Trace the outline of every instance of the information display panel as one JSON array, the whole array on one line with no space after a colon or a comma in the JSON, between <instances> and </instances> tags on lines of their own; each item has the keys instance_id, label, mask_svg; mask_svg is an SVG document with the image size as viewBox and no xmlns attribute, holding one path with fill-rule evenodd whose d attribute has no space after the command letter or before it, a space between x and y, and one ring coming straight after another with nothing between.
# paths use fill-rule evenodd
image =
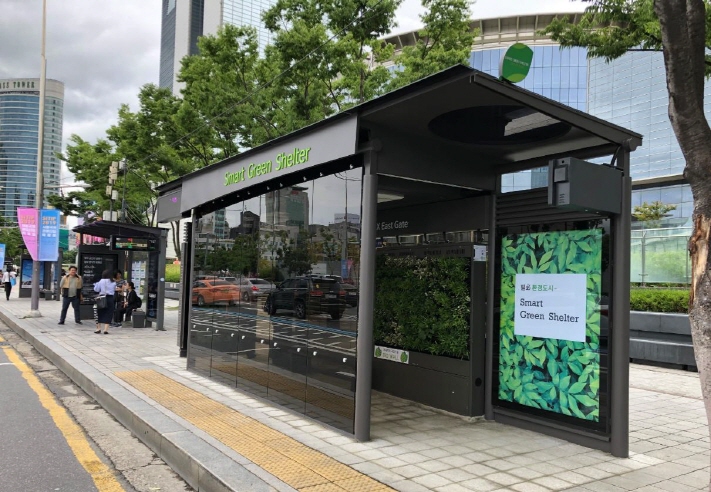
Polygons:
<instances>
[{"instance_id":1,"label":"information display panel","mask_svg":"<svg viewBox=\"0 0 711 492\"><path fill-rule=\"evenodd\" d=\"M603 260L603 230L598 227L576 230L510 233L499 234L501 253L500 266L500 310L498 324L498 356L495 360L496 387L495 400L498 405L521 410L601 430L607 425L607 305L602 310Z\"/></svg>"},{"instance_id":2,"label":"information display panel","mask_svg":"<svg viewBox=\"0 0 711 492\"><path fill-rule=\"evenodd\" d=\"M158 247L158 239L147 237L140 237L118 236L111 236L111 248L114 250L148 251L156 251Z\"/></svg>"}]
</instances>

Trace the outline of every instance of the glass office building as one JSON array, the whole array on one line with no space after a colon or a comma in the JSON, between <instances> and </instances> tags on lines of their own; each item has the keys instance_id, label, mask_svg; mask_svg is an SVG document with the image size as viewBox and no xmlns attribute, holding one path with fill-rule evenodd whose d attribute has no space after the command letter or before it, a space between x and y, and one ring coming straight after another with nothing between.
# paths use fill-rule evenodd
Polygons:
<instances>
[{"instance_id":1,"label":"glass office building","mask_svg":"<svg viewBox=\"0 0 711 492\"><path fill-rule=\"evenodd\" d=\"M198 54L198 38L204 35L215 34L221 25L226 24L256 27L260 51L271 41L270 33L264 26L261 19L262 12L274 4L275 0L163 0L162 13L160 67L159 86L170 88L174 94L180 94L181 84L177 82L176 76L181 67L181 61L185 56Z\"/></svg>"},{"instance_id":2,"label":"glass office building","mask_svg":"<svg viewBox=\"0 0 711 492\"><path fill-rule=\"evenodd\" d=\"M0 213L2 217L13 222L17 221L16 208L25 206L34 207L37 179L38 130L39 124L39 79L0 79ZM62 82L47 79L46 86L43 155L43 169L45 188L44 195L57 194L60 175L60 162L57 155L61 150L62 138L64 86Z\"/></svg>"},{"instance_id":3,"label":"glass office building","mask_svg":"<svg viewBox=\"0 0 711 492\"><path fill-rule=\"evenodd\" d=\"M256 28L260 52L272 41L272 34L269 30L265 28L261 18L263 12L275 4L275 0L223 0L222 11L222 22L239 26L251 26Z\"/></svg>"}]
</instances>

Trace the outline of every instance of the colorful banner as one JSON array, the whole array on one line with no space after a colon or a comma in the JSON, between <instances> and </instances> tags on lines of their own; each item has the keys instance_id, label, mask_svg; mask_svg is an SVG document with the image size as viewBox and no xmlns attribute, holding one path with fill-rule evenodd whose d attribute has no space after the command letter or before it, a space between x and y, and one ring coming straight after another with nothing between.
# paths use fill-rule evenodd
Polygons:
<instances>
[{"instance_id":1,"label":"colorful banner","mask_svg":"<svg viewBox=\"0 0 711 492\"><path fill-rule=\"evenodd\" d=\"M38 251L38 210L35 208L28 208L18 207L17 210L18 221L22 237L26 247L33 260L37 261Z\"/></svg>"},{"instance_id":2,"label":"colorful banner","mask_svg":"<svg viewBox=\"0 0 711 492\"><path fill-rule=\"evenodd\" d=\"M4 268L5 258L6 249L6 245L4 244L0 244L0 268Z\"/></svg>"},{"instance_id":3,"label":"colorful banner","mask_svg":"<svg viewBox=\"0 0 711 492\"><path fill-rule=\"evenodd\" d=\"M60 211L55 209L41 209L39 213L39 233L38 256L38 261L58 261L59 236Z\"/></svg>"}]
</instances>

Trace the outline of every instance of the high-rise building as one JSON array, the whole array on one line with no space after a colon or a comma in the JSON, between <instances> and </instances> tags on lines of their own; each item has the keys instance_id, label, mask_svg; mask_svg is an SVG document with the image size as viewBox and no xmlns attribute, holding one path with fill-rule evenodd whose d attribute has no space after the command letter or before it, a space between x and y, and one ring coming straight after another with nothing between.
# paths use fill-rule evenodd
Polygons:
<instances>
[{"instance_id":1,"label":"high-rise building","mask_svg":"<svg viewBox=\"0 0 711 492\"><path fill-rule=\"evenodd\" d=\"M39 118L39 79L0 79L0 213L4 219L17 222L16 208L25 206L34 207L36 202L38 139ZM44 196L57 194L60 177L60 162L56 154L61 152L62 140L64 83L54 80L46 80L43 154Z\"/></svg>"},{"instance_id":2,"label":"high-rise building","mask_svg":"<svg viewBox=\"0 0 711 492\"><path fill-rule=\"evenodd\" d=\"M274 0L163 0L162 15L160 69L159 85L171 89L174 94L179 94L181 87L176 78L181 66L181 61L186 55L198 54L197 41L200 36L216 33L219 27L224 24L231 24L239 26L253 26L257 31L260 51L270 42L270 33L263 25L261 18L262 12L274 4Z\"/></svg>"}]
</instances>

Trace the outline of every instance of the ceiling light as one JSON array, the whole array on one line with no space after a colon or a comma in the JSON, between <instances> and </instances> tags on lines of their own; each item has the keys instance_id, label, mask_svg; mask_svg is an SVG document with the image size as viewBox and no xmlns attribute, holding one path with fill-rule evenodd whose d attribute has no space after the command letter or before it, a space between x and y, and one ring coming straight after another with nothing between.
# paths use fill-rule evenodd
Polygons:
<instances>
[{"instance_id":1,"label":"ceiling light","mask_svg":"<svg viewBox=\"0 0 711 492\"><path fill-rule=\"evenodd\" d=\"M377 203L381 203L399 200L404 198L404 195L396 193L380 192L378 192L377 197Z\"/></svg>"}]
</instances>

